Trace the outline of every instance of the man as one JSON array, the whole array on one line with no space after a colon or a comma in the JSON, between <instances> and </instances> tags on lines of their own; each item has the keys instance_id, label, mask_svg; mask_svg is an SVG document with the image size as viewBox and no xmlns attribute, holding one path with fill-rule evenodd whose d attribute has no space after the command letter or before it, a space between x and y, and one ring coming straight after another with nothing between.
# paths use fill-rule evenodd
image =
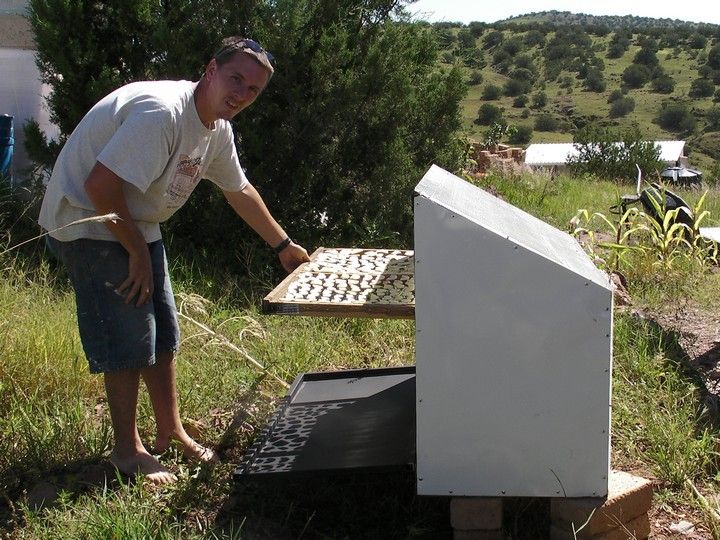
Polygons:
<instances>
[{"instance_id":1,"label":"man","mask_svg":"<svg viewBox=\"0 0 720 540\"><path fill-rule=\"evenodd\" d=\"M43 201L39 222L50 233L49 243L68 270L75 291L81 339L92 373L103 373L114 433L114 446L109 459L124 474L140 473L159 485L172 482L177 478L145 449L137 431L136 410L140 377L144 380L150 396L157 425L154 452L163 452L174 441L178 441L187 459L214 462L217 454L194 441L183 429L178 411L174 355L179 345L179 329L159 223L168 219L186 200L201 178L208 178L220 187L235 212L277 251L281 263L288 272L309 259L305 249L291 241L280 225L274 220L257 191L249 183L240 167L229 120L256 100L273 74L272 56L251 39L227 38L207 66L199 82L163 81L131 83L115 91L96 104L77 126L59 155ZM111 213L120 217L113 222L86 222L64 227L80 219Z\"/></svg>"}]
</instances>

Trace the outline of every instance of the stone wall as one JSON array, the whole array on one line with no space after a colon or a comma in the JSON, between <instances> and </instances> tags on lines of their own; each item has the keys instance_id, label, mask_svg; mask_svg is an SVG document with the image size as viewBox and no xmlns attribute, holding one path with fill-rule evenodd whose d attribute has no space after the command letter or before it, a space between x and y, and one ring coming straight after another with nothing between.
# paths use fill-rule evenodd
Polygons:
<instances>
[{"instance_id":1,"label":"stone wall","mask_svg":"<svg viewBox=\"0 0 720 540\"><path fill-rule=\"evenodd\" d=\"M519 174L530 170L524 163L524 151L522 148L512 147L502 144L493 145L484 149L479 143L471 142L470 152L468 157L475 163L468 172L473 175L478 176L483 176L491 171L495 171L505 174Z\"/></svg>"}]
</instances>

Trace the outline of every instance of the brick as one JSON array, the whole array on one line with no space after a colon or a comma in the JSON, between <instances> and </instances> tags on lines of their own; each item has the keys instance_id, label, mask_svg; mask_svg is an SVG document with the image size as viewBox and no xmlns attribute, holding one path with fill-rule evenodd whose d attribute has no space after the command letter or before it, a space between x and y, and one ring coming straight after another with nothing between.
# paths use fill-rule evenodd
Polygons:
<instances>
[{"instance_id":1,"label":"brick","mask_svg":"<svg viewBox=\"0 0 720 540\"><path fill-rule=\"evenodd\" d=\"M496 529L494 530L455 530L453 538L455 540L504 540L505 538L502 529Z\"/></svg>"},{"instance_id":2,"label":"brick","mask_svg":"<svg viewBox=\"0 0 720 540\"><path fill-rule=\"evenodd\" d=\"M590 537L617 528L619 524L626 523L646 513L650 508L652 500L652 484L649 480L619 471L612 471L609 480L609 491L607 499L595 498L561 499L551 499L551 522L556 527L571 532L573 524L577 529L587 521L594 509L595 511L590 521L583 530L583 538Z\"/></svg>"},{"instance_id":3,"label":"brick","mask_svg":"<svg viewBox=\"0 0 720 540\"><path fill-rule=\"evenodd\" d=\"M589 536L585 536L585 529L581 530L575 537L571 531L558 527L555 525L551 525L550 536L550 540L573 540L577 539L590 540L644 540L648 538L651 531L649 518L647 513L633 519L628 522L609 530Z\"/></svg>"},{"instance_id":4,"label":"brick","mask_svg":"<svg viewBox=\"0 0 720 540\"><path fill-rule=\"evenodd\" d=\"M502 526L502 499L498 498L476 497L455 497L451 499L450 508L452 527L457 530L489 530L500 529Z\"/></svg>"}]
</instances>

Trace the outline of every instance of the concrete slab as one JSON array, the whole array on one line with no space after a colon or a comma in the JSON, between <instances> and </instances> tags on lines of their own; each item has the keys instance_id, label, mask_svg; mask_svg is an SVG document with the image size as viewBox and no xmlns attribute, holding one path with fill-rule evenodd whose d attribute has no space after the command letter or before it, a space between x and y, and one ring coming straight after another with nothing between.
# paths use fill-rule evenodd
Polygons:
<instances>
[{"instance_id":1,"label":"concrete slab","mask_svg":"<svg viewBox=\"0 0 720 540\"><path fill-rule=\"evenodd\" d=\"M651 505L652 499L652 484L649 480L621 471L612 471L609 478L609 494L606 500L594 498L562 499L552 499L551 504L551 523L555 529L569 531L572 535L573 525L576 531L590 518L590 521L577 537L580 538L592 538L618 528L623 524L629 524L636 518L645 516Z\"/></svg>"},{"instance_id":2,"label":"concrete slab","mask_svg":"<svg viewBox=\"0 0 720 540\"><path fill-rule=\"evenodd\" d=\"M554 525L551 526L550 536L551 540L634 540L644 540L648 538L651 532L649 518L647 514L635 518L630 521L612 529L593 535L586 535L584 529L575 535L570 531L558 527Z\"/></svg>"}]
</instances>

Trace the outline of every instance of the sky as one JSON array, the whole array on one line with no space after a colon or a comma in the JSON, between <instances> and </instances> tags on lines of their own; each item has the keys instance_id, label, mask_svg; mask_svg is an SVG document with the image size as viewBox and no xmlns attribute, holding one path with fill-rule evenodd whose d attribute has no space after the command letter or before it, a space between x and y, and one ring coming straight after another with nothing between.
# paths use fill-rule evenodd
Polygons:
<instances>
[{"instance_id":1,"label":"sky","mask_svg":"<svg viewBox=\"0 0 720 540\"><path fill-rule=\"evenodd\" d=\"M715 0L684 0L680 2L673 2L665 0L591 0L520 0L506 1L468 0L419 0L407 7L410 12L416 14L417 18L434 22L445 21L469 23L473 21L494 22L513 16L537 12L554 10L595 15L630 15L646 17L679 19L684 21L720 24L720 3Z\"/></svg>"}]
</instances>

